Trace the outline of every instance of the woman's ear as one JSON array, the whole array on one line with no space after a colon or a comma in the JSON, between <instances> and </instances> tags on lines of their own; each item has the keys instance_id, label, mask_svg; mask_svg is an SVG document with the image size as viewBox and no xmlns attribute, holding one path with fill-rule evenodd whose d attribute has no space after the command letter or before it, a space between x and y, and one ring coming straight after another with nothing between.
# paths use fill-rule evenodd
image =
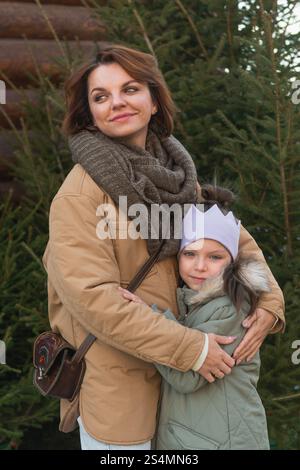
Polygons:
<instances>
[{"instance_id":1,"label":"woman's ear","mask_svg":"<svg viewBox=\"0 0 300 470\"><path fill-rule=\"evenodd\" d=\"M152 114L153 115L157 113L158 109L157 104L155 103L153 103Z\"/></svg>"}]
</instances>

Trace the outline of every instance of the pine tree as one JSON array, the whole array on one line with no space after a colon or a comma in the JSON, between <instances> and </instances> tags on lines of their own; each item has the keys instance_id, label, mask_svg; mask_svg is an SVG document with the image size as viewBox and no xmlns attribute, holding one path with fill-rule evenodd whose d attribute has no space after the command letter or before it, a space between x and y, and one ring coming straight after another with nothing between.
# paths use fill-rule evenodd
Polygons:
<instances>
[{"instance_id":1,"label":"pine tree","mask_svg":"<svg viewBox=\"0 0 300 470\"><path fill-rule=\"evenodd\" d=\"M259 2L259 9L252 15L253 37L244 43L250 52L248 70L240 70L240 88L247 113L246 122L240 123L219 109L218 114L221 120L227 127L231 135L224 137L220 132L216 132L219 138L219 153L224 156L224 165L231 171L239 197L239 212L244 223L259 243L274 274L283 290L286 303L287 328L285 334L268 338L262 350L262 364L260 390L267 410L270 438L274 447L296 449L300 447L299 405L300 397L299 391L300 367L292 363L293 342L300 337L300 325L298 312L300 301L299 267L300 259L299 229L300 179L299 162L300 138L300 106L293 103L293 80L297 75L298 65L295 59L295 39L299 40L299 33L295 37L285 34L286 23L293 10L291 6L280 5L274 10L274 3Z\"/></svg>"}]
</instances>

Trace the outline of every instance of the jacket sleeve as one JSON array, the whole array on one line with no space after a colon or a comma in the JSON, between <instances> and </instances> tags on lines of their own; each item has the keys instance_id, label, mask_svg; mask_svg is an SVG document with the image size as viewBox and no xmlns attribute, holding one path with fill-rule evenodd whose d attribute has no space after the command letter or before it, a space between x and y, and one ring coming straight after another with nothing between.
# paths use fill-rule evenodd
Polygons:
<instances>
[{"instance_id":1,"label":"jacket sleeve","mask_svg":"<svg viewBox=\"0 0 300 470\"><path fill-rule=\"evenodd\" d=\"M279 320L271 332L275 333L280 331L284 331L285 326L284 305L284 299L283 294L270 269L266 261L262 252L253 238L245 228L241 226L239 249L239 253L244 257L254 257L264 263L269 275L271 288L271 292L261 294L258 304L258 307L265 309L272 313Z\"/></svg>"},{"instance_id":2,"label":"jacket sleeve","mask_svg":"<svg viewBox=\"0 0 300 470\"><path fill-rule=\"evenodd\" d=\"M198 324L202 332L209 333L214 333L220 335L228 335L237 337L233 343L228 345L219 345L231 356L235 349L242 339L245 333L245 329L242 327L241 323L243 319L242 312L239 315L233 305L227 305L217 308L208 322ZM205 386L209 386L211 384L198 373L191 370L186 372L181 372L159 364L155 364L156 368L165 380L177 391L184 394L191 393ZM168 318L176 322L176 318L170 310L165 310L164 315Z\"/></svg>"},{"instance_id":3,"label":"jacket sleeve","mask_svg":"<svg viewBox=\"0 0 300 470\"><path fill-rule=\"evenodd\" d=\"M199 331L193 331L167 319L159 313L154 314L150 307L123 299L117 289L120 284L120 274L111 238L101 239L96 235L96 227L99 220L96 213L98 204L89 197L82 194L65 194L56 197L53 201L50 210L49 239L47 257L42 258L48 277L66 310L86 329L87 333L91 333L101 341L115 348L148 362L157 362L184 371L191 369L202 350L204 343L204 335Z\"/></svg>"}]
</instances>

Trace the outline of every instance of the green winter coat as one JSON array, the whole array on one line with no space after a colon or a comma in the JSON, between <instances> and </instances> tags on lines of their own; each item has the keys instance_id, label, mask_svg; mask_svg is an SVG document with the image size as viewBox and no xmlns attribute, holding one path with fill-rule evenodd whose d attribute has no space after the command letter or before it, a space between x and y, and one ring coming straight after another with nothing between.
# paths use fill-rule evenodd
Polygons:
<instances>
[{"instance_id":1,"label":"green winter coat","mask_svg":"<svg viewBox=\"0 0 300 470\"><path fill-rule=\"evenodd\" d=\"M231 374L210 384L199 374L193 371L183 372L161 365L155 365L163 378L159 418L156 439L156 449L186 449L200 450L235 449L269 449L267 426L265 411L256 388L259 377L260 361L258 352L250 364L245 362L233 367ZM237 336L236 342L222 347L230 356L245 334L242 322L249 310L249 303L245 300L239 313L227 295L223 294L223 277L219 276L213 280L206 280L198 293L185 286L177 289L177 298L180 315L177 320L170 310L164 312L165 316L186 326L203 332L224 335ZM247 268L249 275L249 284L266 282L259 263L253 262Z\"/></svg>"}]
</instances>

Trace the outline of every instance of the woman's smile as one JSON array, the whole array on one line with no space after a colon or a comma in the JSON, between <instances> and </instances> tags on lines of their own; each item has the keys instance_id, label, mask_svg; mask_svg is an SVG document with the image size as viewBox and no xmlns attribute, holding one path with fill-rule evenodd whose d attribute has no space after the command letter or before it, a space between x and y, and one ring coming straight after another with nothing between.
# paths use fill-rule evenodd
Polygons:
<instances>
[{"instance_id":1,"label":"woman's smile","mask_svg":"<svg viewBox=\"0 0 300 470\"><path fill-rule=\"evenodd\" d=\"M120 122L125 121L135 116L138 113L133 113L135 114L128 114L120 115L120 117L116 117L111 120L113 122Z\"/></svg>"}]
</instances>

